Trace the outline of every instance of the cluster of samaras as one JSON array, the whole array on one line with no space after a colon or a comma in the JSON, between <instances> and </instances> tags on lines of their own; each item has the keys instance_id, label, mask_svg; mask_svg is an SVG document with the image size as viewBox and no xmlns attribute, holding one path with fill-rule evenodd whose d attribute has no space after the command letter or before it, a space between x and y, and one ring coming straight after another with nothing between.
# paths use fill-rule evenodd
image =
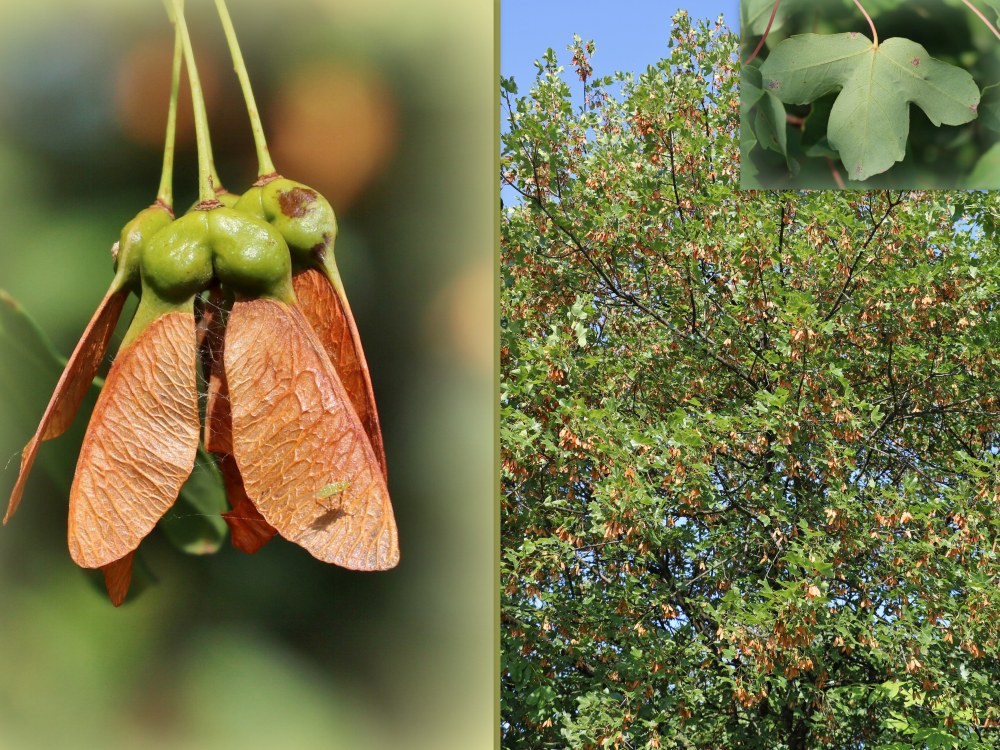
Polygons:
<instances>
[{"instance_id":1,"label":"cluster of samaras","mask_svg":"<svg viewBox=\"0 0 1000 750\"><path fill-rule=\"evenodd\" d=\"M67 430L96 374L130 292L140 297L135 315L108 374L87 429L70 492L68 533L71 558L83 568L102 568L112 602L122 602L129 588L134 551L174 502L193 469L202 434L198 385L198 368L208 383L203 445L218 460L231 510L225 515L235 547L253 553L278 532L321 560L361 571L391 568L398 562L397 532L387 489L385 454L366 360L332 252L338 226L330 204L314 190L268 170L241 197L227 192L209 177L207 138L199 138L203 199L176 221L170 203L162 197L127 224L114 248L115 278L68 362L33 438L26 446L5 521L15 512L41 442ZM200 95L182 13L178 5L179 34L183 34L193 95ZM179 52L175 52L175 81L170 118L175 113ZM172 158L172 118L167 142Z\"/></svg>"}]
</instances>

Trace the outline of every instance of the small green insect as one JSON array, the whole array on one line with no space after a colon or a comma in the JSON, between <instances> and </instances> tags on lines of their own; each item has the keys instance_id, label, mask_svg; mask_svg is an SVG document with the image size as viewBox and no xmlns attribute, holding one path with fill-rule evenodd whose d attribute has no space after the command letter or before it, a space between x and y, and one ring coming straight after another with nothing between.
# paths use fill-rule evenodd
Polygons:
<instances>
[{"instance_id":1,"label":"small green insect","mask_svg":"<svg viewBox=\"0 0 1000 750\"><path fill-rule=\"evenodd\" d=\"M316 496L319 498L327 498L333 495L343 493L349 486L349 482L336 482L338 483L327 484L318 491Z\"/></svg>"},{"instance_id":2,"label":"small green insect","mask_svg":"<svg viewBox=\"0 0 1000 750\"><path fill-rule=\"evenodd\" d=\"M348 482L344 481L324 485L316 494L316 504L325 512L335 512L344 510L344 498L339 496L350 486Z\"/></svg>"}]
</instances>

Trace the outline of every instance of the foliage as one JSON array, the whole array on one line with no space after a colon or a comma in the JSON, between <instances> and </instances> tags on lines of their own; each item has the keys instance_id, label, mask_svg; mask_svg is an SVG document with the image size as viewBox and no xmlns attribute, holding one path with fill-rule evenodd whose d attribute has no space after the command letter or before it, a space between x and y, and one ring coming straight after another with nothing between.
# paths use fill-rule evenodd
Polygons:
<instances>
[{"instance_id":1,"label":"foliage","mask_svg":"<svg viewBox=\"0 0 1000 750\"><path fill-rule=\"evenodd\" d=\"M675 16L670 55L639 75L594 79L577 63L589 97L578 107L552 51L543 58L529 94L502 82L509 130L502 136L501 181L520 196L502 215L501 545L502 731L505 748L984 748L1000 746L998 440L1000 250L996 242L1000 204L991 194L872 192L757 193L737 190L739 123L737 37L719 24L693 23L682 11ZM577 39L573 57L587 58Z\"/></svg>"},{"instance_id":2,"label":"foliage","mask_svg":"<svg viewBox=\"0 0 1000 750\"><path fill-rule=\"evenodd\" d=\"M980 112L988 90L1000 81L1000 39L960 0L929 0L916 7L893 0L869 0L862 4L871 17L872 27L855 2L781 0L766 39L765 33L774 5L773 0L742 0L741 11L745 34L743 48L744 106L748 125L743 140L743 187L1000 187L994 159L984 155L998 139L997 120ZM765 44L756 57L752 55L762 38Z\"/></svg>"}]
</instances>

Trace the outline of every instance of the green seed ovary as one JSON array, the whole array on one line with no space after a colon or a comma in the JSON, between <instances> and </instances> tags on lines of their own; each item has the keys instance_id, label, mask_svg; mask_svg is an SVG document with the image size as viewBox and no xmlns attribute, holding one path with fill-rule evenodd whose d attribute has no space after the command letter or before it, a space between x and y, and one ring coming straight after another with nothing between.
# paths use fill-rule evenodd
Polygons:
<instances>
[{"instance_id":1,"label":"green seed ovary","mask_svg":"<svg viewBox=\"0 0 1000 750\"><path fill-rule=\"evenodd\" d=\"M163 315L173 312L194 313L194 296L178 301L162 299L156 291L149 287L145 279L143 279L142 292L136 312L120 346L119 352L123 351L136 340L141 333L154 321Z\"/></svg>"},{"instance_id":2,"label":"green seed ovary","mask_svg":"<svg viewBox=\"0 0 1000 750\"><path fill-rule=\"evenodd\" d=\"M114 257L115 287L121 289L129 289L138 293L140 284L140 265L144 249L152 237L167 226L173 221L173 213L161 203L155 203L137 214L122 230Z\"/></svg>"},{"instance_id":3,"label":"green seed ovary","mask_svg":"<svg viewBox=\"0 0 1000 750\"><path fill-rule=\"evenodd\" d=\"M207 212L193 212L182 217L163 229L151 238L144 251L140 262L144 295L148 288L165 301L177 303L194 296L208 287L213 277L212 251L209 235Z\"/></svg>"},{"instance_id":4,"label":"green seed ovary","mask_svg":"<svg viewBox=\"0 0 1000 750\"><path fill-rule=\"evenodd\" d=\"M212 259L215 275L224 286L239 295L252 297L270 296L286 300L292 299L290 275L291 267L288 247L280 234L265 221L241 211L222 207L206 212L212 249Z\"/></svg>"},{"instance_id":5,"label":"green seed ovary","mask_svg":"<svg viewBox=\"0 0 1000 750\"><path fill-rule=\"evenodd\" d=\"M265 220L277 229L287 243L295 268L322 268L326 259L332 256L334 243L337 235L337 225L334 212L328 201L316 191L300 183L281 177L248 188L236 205L237 209Z\"/></svg>"},{"instance_id":6,"label":"green seed ovary","mask_svg":"<svg viewBox=\"0 0 1000 750\"><path fill-rule=\"evenodd\" d=\"M166 303L178 303L206 290L215 278L231 293L249 297L270 296L288 301L293 299L290 280L291 265L287 246L279 233L263 220L229 208L218 207L207 210L195 210L162 229L149 241L140 261L144 293L148 288Z\"/></svg>"}]
</instances>

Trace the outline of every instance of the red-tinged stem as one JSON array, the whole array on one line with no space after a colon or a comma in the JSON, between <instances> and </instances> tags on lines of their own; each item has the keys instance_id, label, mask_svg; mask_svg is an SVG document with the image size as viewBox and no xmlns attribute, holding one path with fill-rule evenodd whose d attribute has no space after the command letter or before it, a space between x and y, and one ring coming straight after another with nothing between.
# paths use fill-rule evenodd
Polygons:
<instances>
[{"instance_id":1,"label":"red-tinged stem","mask_svg":"<svg viewBox=\"0 0 1000 750\"><path fill-rule=\"evenodd\" d=\"M879 38L874 24L870 16L861 3L860 0L854 0L855 5L858 7L866 19L870 27L873 37L873 45L876 49L879 44Z\"/></svg>"},{"instance_id":2,"label":"red-tinged stem","mask_svg":"<svg viewBox=\"0 0 1000 750\"><path fill-rule=\"evenodd\" d=\"M774 20L777 10L779 6L780 0L775 0L770 17L762 37L751 55L742 63L745 65L749 64L758 54L762 48L768 35Z\"/></svg>"},{"instance_id":3,"label":"red-tinged stem","mask_svg":"<svg viewBox=\"0 0 1000 750\"><path fill-rule=\"evenodd\" d=\"M846 186L833 161L830 157L825 157L833 178L839 189L845 189Z\"/></svg>"}]
</instances>

